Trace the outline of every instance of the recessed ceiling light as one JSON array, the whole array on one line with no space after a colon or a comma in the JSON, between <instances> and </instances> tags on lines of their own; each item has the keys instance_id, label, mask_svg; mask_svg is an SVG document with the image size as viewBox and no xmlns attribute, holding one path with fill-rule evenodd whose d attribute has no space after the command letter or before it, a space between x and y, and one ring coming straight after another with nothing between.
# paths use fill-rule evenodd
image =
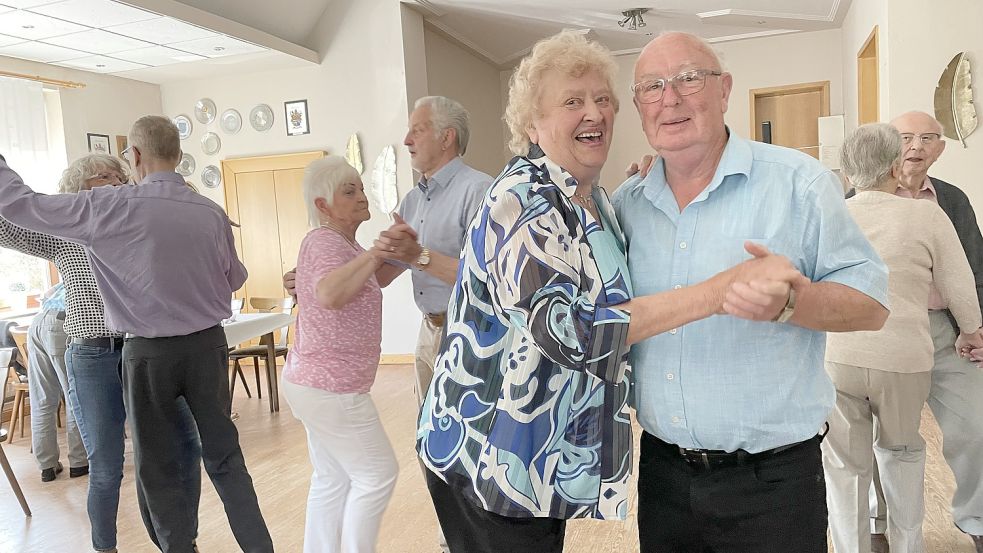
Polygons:
<instances>
[{"instance_id":1,"label":"recessed ceiling light","mask_svg":"<svg viewBox=\"0 0 983 553\"><path fill-rule=\"evenodd\" d=\"M226 48L221 46L217 46L212 49L215 51L224 51L225 49Z\"/></svg>"},{"instance_id":2,"label":"recessed ceiling light","mask_svg":"<svg viewBox=\"0 0 983 553\"><path fill-rule=\"evenodd\" d=\"M33 25L22 25L21 28L24 29L33 29L36 27Z\"/></svg>"},{"instance_id":3,"label":"recessed ceiling light","mask_svg":"<svg viewBox=\"0 0 983 553\"><path fill-rule=\"evenodd\" d=\"M767 23L765 20L758 20L756 23L760 25L763 25Z\"/></svg>"},{"instance_id":4,"label":"recessed ceiling light","mask_svg":"<svg viewBox=\"0 0 983 553\"><path fill-rule=\"evenodd\" d=\"M96 64L97 69L98 68L103 68L107 66L104 64Z\"/></svg>"}]
</instances>

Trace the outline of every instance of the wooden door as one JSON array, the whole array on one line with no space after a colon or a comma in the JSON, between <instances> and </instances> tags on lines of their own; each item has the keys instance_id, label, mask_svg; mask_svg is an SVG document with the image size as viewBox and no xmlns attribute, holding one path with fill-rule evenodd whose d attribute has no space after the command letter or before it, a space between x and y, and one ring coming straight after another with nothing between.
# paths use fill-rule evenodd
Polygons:
<instances>
[{"instance_id":1,"label":"wooden door","mask_svg":"<svg viewBox=\"0 0 983 553\"><path fill-rule=\"evenodd\" d=\"M860 50L857 55L858 81L858 125L879 121L879 83L878 30L876 25Z\"/></svg>"},{"instance_id":2,"label":"wooden door","mask_svg":"<svg viewBox=\"0 0 983 553\"><path fill-rule=\"evenodd\" d=\"M302 182L305 167L312 161L325 156L324 151L298 154L235 159L222 161L227 211L230 217L241 226L234 230L238 252L249 273L246 284L236 293L236 297L283 297L282 274L295 267L300 244L309 229L306 206L303 199Z\"/></svg>"},{"instance_id":3,"label":"wooden door","mask_svg":"<svg viewBox=\"0 0 983 553\"><path fill-rule=\"evenodd\" d=\"M769 122L771 130L771 143L800 150L819 159L819 149L818 118L829 115L829 81L750 90L751 110L751 135L755 140L763 141L763 123Z\"/></svg>"}]
</instances>

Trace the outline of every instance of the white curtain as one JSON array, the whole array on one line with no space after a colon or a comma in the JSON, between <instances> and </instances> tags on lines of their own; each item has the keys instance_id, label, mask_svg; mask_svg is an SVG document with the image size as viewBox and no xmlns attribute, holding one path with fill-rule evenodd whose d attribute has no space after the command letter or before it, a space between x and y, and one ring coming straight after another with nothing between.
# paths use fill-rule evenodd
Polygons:
<instances>
[{"instance_id":1,"label":"white curtain","mask_svg":"<svg viewBox=\"0 0 983 553\"><path fill-rule=\"evenodd\" d=\"M49 151L44 94L41 83L28 80L0 77L0 151L8 161L8 165L20 174L27 184L40 192L51 193L55 192L58 173L52 166L52 158Z\"/></svg>"}]
</instances>

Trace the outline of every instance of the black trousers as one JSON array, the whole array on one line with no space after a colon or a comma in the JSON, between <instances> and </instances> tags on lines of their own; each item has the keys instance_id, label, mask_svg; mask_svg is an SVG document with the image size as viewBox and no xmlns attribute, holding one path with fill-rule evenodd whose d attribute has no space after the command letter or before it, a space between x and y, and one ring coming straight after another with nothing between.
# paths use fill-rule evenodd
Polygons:
<instances>
[{"instance_id":1,"label":"black trousers","mask_svg":"<svg viewBox=\"0 0 983 553\"><path fill-rule=\"evenodd\" d=\"M792 449L747 461L744 465L706 468L690 466L679 454L678 447L664 442L644 432L641 439L638 489L639 495L638 522L641 553L827 553L827 510L825 498L825 485L819 438L813 438Z\"/></svg>"},{"instance_id":2,"label":"black trousers","mask_svg":"<svg viewBox=\"0 0 983 553\"><path fill-rule=\"evenodd\" d=\"M195 420L200 436L204 467L224 505L234 535L241 549L248 553L273 552L272 541L259 508L257 498L240 449L237 430L229 416L228 349L223 329L217 326L187 336L160 338L127 338L123 348L123 387L128 419L131 426L136 470L136 484L154 528L159 546L164 552L191 553L196 532L195 510L187 502L187 496L176 483L181 477L181 455L178 450L186 442L179 424L178 399L183 397Z\"/></svg>"},{"instance_id":3,"label":"black trousers","mask_svg":"<svg viewBox=\"0 0 983 553\"><path fill-rule=\"evenodd\" d=\"M430 471L425 469L426 480L434 505L440 525L451 553L562 553L566 520L548 518L519 518L507 517L489 512L473 504L467 498Z\"/></svg>"}]
</instances>

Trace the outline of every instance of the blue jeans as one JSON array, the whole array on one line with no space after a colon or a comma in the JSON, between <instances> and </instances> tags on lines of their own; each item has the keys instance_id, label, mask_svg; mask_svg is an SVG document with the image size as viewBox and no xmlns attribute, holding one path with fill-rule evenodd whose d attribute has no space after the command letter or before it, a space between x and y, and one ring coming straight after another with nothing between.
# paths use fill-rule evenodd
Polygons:
<instances>
[{"instance_id":1,"label":"blue jeans","mask_svg":"<svg viewBox=\"0 0 983 553\"><path fill-rule=\"evenodd\" d=\"M72 342L65 353L69 385L69 404L73 409L87 454L90 469L87 508L91 526L93 548L98 551L111 550L117 546L117 516L125 446L124 424L126 417L124 406L121 373L121 353L119 349L76 344ZM188 504L193 506L196 522L200 487L200 468L201 448L196 426L186 403L179 399L180 426L185 442L181 448L181 475L177 484L187 494ZM145 524L149 523L149 515L141 511ZM153 530L149 527L153 541L157 543Z\"/></svg>"}]
</instances>

